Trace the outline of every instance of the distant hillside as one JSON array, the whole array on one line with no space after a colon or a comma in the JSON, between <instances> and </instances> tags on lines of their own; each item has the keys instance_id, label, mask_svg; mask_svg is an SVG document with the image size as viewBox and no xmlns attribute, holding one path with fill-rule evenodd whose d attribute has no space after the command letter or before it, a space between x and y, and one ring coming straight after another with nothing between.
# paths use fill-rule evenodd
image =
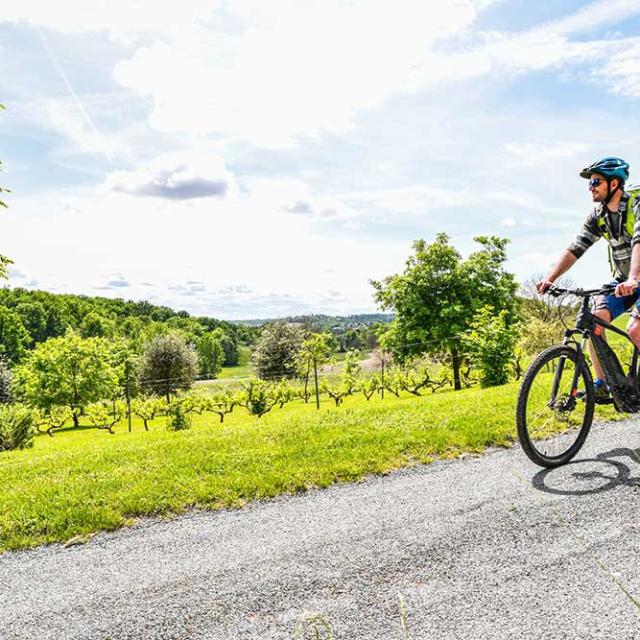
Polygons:
<instances>
[{"instance_id":1,"label":"distant hillside","mask_svg":"<svg viewBox=\"0 0 640 640\"><path fill-rule=\"evenodd\" d=\"M375 313L373 314L360 314L345 316L333 316L318 314L291 316L285 318L269 319L241 320L235 321L238 324L250 327L257 327L278 320L304 324L309 326L315 330L330 330L337 333L351 329L355 329L370 326L376 324L383 324L391 322L394 318L394 314Z\"/></svg>"},{"instance_id":2,"label":"distant hillside","mask_svg":"<svg viewBox=\"0 0 640 640\"><path fill-rule=\"evenodd\" d=\"M44 291L2 287L0 291L0 355L16 363L24 356L25 349L31 349L50 338L64 335L68 329L73 329L83 337L128 338L139 352L145 341L169 330L181 332L187 341L196 346L204 334L216 331L219 339L224 341L219 332L228 338L224 344L232 345L225 351L226 365L237 364L237 344L252 344L259 333L258 329L208 317L194 317L185 311L177 311L165 306L155 305L148 302L69 294L56 294Z\"/></svg>"}]
</instances>

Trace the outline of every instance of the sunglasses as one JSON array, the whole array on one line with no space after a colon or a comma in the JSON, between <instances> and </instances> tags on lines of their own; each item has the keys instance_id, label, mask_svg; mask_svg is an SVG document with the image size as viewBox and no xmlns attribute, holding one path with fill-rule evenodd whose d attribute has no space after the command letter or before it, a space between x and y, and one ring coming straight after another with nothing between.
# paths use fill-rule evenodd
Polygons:
<instances>
[{"instance_id":1,"label":"sunglasses","mask_svg":"<svg viewBox=\"0 0 640 640\"><path fill-rule=\"evenodd\" d=\"M597 178L593 178L589 180L588 184L589 188L594 188L599 186L603 181L602 179Z\"/></svg>"}]
</instances>

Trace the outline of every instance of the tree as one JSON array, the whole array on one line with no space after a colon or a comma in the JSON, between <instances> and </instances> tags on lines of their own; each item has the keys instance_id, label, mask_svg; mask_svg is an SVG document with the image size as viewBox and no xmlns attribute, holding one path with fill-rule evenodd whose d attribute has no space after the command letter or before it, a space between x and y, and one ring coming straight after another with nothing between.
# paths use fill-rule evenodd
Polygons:
<instances>
[{"instance_id":1,"label":"tree","mask_svg":"<svg viewBox=\"0 0 640 640\"><path fill-rule=\"evenodd\" d=\"M225 359L225 353L222 345L215 332L207 332L198 338L196 345L199 360L200 372L208 377L216 378L220 372Z\"/></svg>"},{"instance_id":2,"label":"tree","mask_svg":"<svg viewBox=\"0 0 640 640\"><path fill-rule=\"evenodd\" d=\"M5 279L8 277L8 273L7 268L10 263L11 265L13 261L6 257L0 254L0 279ZM0 198L0 208L7 208L7 204ZM0 187L0 194L5 193L11 192L6 188ZM4 105L0 104L0 111L5 109ZM0 172L2 169L2 162L0 159Z\"/></svg>"},{"instance_id":3,"label":"tree","mask_svg":"<svg viewBox=\"0 0 640 640\"><path fill-rule=\"evenodd\" d=\"M158 415L160 415L167 409L163 399L156 397L144 397L134 399L132 405L132 412L138 416L143 420L145 431L149 431L148 423Z\"/></svg>"},{"instance_id":4,"label":"tree","mask_svg":"<svg viewBox=\"0 0 640 640\"><path fill-rule=\"evenodd\" d=\"M56 405L67 407L71 410L75 427L79 426L79 418L88 404L104 399L113 399L120 393L119 379L122 375L122 367L113 344L105 338L94 338L84 339L71 330L64 337L50 339L38 345L28 356L24 364L15 368L15 381L20 396L28 403L47 411Z\"/></svg>"},{"instance_id":5,"label":"tree","mask_svg":"<svg viewBox=\"0 0 640 640\"><path fill-rule=\"evenodd\" d=\"M7 358L11 363L18 363L24 356L27 348L31 341L31 337L25 328L19 315L14 311L6 307L0 306L0 354Z\"/></svg>"},{"instance_id":6,"label":"tree","mask_svg":"<svg viewBox=\"0 0 640 640\"><path fill-rule=\"evenodd\" d=\"M260 418L271 410L279 401L279 395L277 390L277 386L267 381L259 379L250 379L246 385L242 385L244 390L239 397L239 404L245 407L252 415L256 415Z\"/></svg>"},{"instance_id":7,"label":"tree","mask_svg":"<svg viewBox=\"0 0 640 640\"><path fill-rule=\"evenodd\" d=\"M464 338L471 362L476 365L480 372L480 384L483 388L505 384L509 378L509 368L514 356L514 350L519 334L517 325L507 323L507 311L503 310L496 314L491 306L485 306L477 312L476 316L471 325L471 331Z\"/></svg>"},{"instance_id":8,"label":"tree","mask_svg":"<svg viewBox=\"0 0 640 640\"><path fill-rule=\"evenodd\" d=\"M234 393L228 390L224 390L207 399L205 410L215 413L219 416L221 424L223 422L226 415L232 412L236 405L241 404L243 397L241 393Z\"/></svg>"},{"instance_id":9,"label":"tree","mask_svg":"<svg viewBox=\"0 0 640 640\"><path fill-rule=\"evenodd\" d=\"M47 314L44 306L40 302L34 301L32 302L21 302L16 305L15 310L19 316L24 326L31 338L28 348L33 348L36 343L46 341Z\"/></svg>"},{"instance_id":10,"label":"tree","mask_svg":"<svg viewBox=\"0 0 640 640\"><path fill-rule=\"evenodd\" d=\"M258 376L263 379L279 379L283 377L294 377L297 372L300 352L304 338L303 330L300 326L289 323L278 321L265 326L256 346L253 357Z\"/></svg>"},{"instance_id":11,"label":"tree","mask_svg":"<svg viewBox=\"0 0 640 640\"><path fill-rule=\"evenodd\" d=\"M531 276L521 284L518 293L522 297L523 310L526 317L536 318L545 323L562 323L562 318L568 311L572 316L575 309L575 303L573 299L568 301L564 296L556 297L546 294L540 294L537 290L536 284L543 279L544 275L539 273ZM574 288L575 284L571 278L567 276L563 276L554 283L561 288Z\"/></svg>"},{"instance_id":12,"label":"tree","mask_svg":"<svg viewBox=\"0 0 640 640\"><path fill-rule=\"evenodd\" d=\"M198 373L198 367L197 356L193 348L189 346L179 334L171 333L170 334L157 336L146 345L139 364L138 375L140 387L144 389L149 389L155 394L164 396L169 403L171 394L175 394L179 389L190 389Z\"/></svg>"},{"instance_id":13,"label":"tree","mask_svg":"<svg viewBox=\"0 0 640 640\"><path fill-rule=\"evenodd\" d=\"M223 366L234 366L238 365L239 359L239 353L237 340L232 336L227 333L220 327L217 328L212 331L212 335L219 340L224 352L224 359Z\"/></svg>"},{"instance_id":14,"label":"tree","mask_svg":"<svg viewBox=\"0 0 640 640\"><path fill-rule=\"evenodd\" d=\"M304 381L303 399L307 402L309 397L308 386L311 372L313 371L316 400L316 407L319 408L318 367L328 362L332 354L334 342L334 337L328 333L315 333L308 336L303 342L299 354L299 369Z\"/></svg>"},{"instance_id":15,"label":"tree","mask_svg":"<svg viewBox=\"0 0 640 640\"><path fill-rule=\"evenodd\" d=\"M83 318L79 328L80 335L85 338L96 337L112 337L115 333L115 323L111 320L101 315L96 311L92 311Z\"/></svg>"},{"instance_id":16,"label":"tree","mask_svg":"<svg viewBox=\"0 0 640 640\"><path fill-rule=\"evenodd\" d=\"M408 259L403 273L390 276L381 281L370 281L375 290L375 298L382 308L395 311L395 317L381 337L383 349L391 352L399 364L426 353L447 353L450 357L455 389L461 389L461 368L465 355L459 336L469 329L477 311L489 303L497 313L503 310L507 312L505 318L509 325L517 320L518 305L515 293L517 286L513 275L503 270L508 240L492 236L474 238L481 248L464 260L455 248L450 245L446 234L440 233L431 245L420 239L413 244L414 253Z\"/></svg>"},{"instance_id":17,"label":"tree","mask_svg":"<svg viewBox=\"0 0 640 640\"><path fill-rule=\"evenodd\" d=\"M102 400L88 405L86 412L87 419L91 425L99 429L103 429L108 430L110 434L114 434L113 427L126 416L126 405L121 401L110 402Z\"/></svg>"}]
</instances>

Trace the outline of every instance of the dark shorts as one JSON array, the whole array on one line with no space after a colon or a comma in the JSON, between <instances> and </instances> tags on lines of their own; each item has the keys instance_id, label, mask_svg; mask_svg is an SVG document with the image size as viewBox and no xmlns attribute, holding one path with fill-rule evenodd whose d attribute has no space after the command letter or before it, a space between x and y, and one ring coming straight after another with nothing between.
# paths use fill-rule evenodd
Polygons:
<instances>
[{"instance_id":1,"label":"dark shorts","mask_svg":"<svg viewBox=\"0 0 640 640\"><path fill-rule=\"evenodd\" d=\"M626 311L632 310L631 314L635 319L640 319L640 288L631 295L623 297L617 297L613 294L602 296L598 299L596 307L598 310L607 309L611 314L612 320L616 318ZM617 284L617 281L613 281L612 284Z\"/></svg>"}]
</instances>

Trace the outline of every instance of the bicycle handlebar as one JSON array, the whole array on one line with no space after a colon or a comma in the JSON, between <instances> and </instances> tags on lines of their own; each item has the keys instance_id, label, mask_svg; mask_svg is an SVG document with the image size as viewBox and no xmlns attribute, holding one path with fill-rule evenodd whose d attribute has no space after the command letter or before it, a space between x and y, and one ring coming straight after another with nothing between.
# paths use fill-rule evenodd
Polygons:
<instances>
[{"instance_id":1,"label":"bicycle handlebar","mask_svg":"<svg viewBox=\"0 0 640 640\"><path fill-rule=\"evenodd\" d=\"M617 284L607 283L596 289L583 289L579 288L575 289L569 289L555 286L555 285L550 286L545 292L552 296L557 297L563 294L569 294L584 298L596 295L609 295L615 291Z\"/></svg>"}]
</instances>

